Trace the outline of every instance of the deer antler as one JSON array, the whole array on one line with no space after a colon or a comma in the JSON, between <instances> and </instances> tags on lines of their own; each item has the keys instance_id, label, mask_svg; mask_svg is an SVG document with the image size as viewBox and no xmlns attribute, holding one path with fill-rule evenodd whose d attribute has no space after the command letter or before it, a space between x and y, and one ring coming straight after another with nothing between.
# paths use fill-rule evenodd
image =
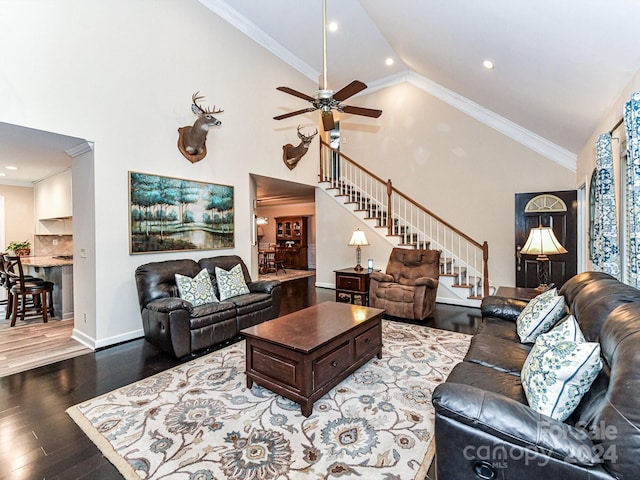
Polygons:
<instances>
[{"instance_id":1,"label":"deer antler","mask_svg":"<svg viewBox=\"0 0 640 480\"><path fill-rule=\"evenodd\" d=\"M215 104L212 111L208 107L204 110L198 103L199 100L202 100L206 97L202 96L199 96L199 90L192 95L192 101L194 106L203 114L215 114L224 112L225 111L221 109L219 110L215 110Z\"/></svg>"},{"instance_id":2,"label":"deer antler","mask_svg":"<svg viewBox=\"0 0 640 480\"><path fill-rule=\"evenodd\" d=\"M297 133L300 139L303 140L308 140L314 137L318 132L317 128L314 133L310 135L306 135L300 132L300 130L301 126L299 124L297 128Z\"/></svg>"}]
</instances>

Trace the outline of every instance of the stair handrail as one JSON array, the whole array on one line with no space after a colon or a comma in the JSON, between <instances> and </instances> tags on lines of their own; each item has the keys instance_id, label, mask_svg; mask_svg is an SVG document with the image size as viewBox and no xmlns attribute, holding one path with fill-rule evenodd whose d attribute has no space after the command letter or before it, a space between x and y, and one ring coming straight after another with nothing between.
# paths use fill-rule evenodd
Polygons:
<instances>
[{"instance_id":1,"label":"stair handrail","mask_svg":"<svg viewBox=\"0 0 640 480\"><path fill-rule=\"evenodd\" d=\"M488 243L485 241L481 243L463 232L421 204L393 186L391 179L385 180L372 172L342 152L334 148L328 143L324 139L320 138L319 147L320 152L319 159L319 182L326 181L324 172L323 151L323 147L325 147L345 160L364 172L369 176L387 187L387 218L391 219L392 215L392 197L394 193L439 222L464 239L481 250L483 255L483 296L489 296L489 290L488 260L489 258ZM387 222L388 235L392 235L392 222Z\"/></svg>"}]
</instances>

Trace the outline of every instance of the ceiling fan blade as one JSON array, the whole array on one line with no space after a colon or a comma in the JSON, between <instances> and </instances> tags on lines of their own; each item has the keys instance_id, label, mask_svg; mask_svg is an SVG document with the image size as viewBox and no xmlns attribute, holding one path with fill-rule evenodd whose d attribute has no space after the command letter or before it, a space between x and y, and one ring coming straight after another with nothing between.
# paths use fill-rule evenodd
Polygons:
<instances>
[{"instance_id":1,"label":"ceiling fan blade","mask_svg":"<svg viewBox=\"0 0 640 480\"><path fill-rule=\"evenodd\" d=\"M289 94L303 99L312 102L316 101L314 100L316 99L304 93L300 92L297 91L288 87L277 87L276 89L278 90Z\"/></svg>"},{"instance_id":2,"label":"ceiling fan blade","mask_svg":"<svg viewBox=\"0 0 640 480\"><path fill-rule=\"evenodd\" d=\"M360 81L354 80L333 95L333 98L338 101L343 101L354 95L367 88L367 85Z\"/></svg>"},{"instance_id":3,"label":"ceiling fan blade","mask_svg":"<svg viewBox=\"0 0 640 480\"><path fill-rule=\"evenodd\" d=\"M277 120L281 120L287 118L297 115L305 113L312 112L317 109L313 108L310 107L308 108L280 115L273 117L273 119Z\"/></svg>"},{"instance_id":4,"label":"ceiling fan blade","mask_svg":"<svg viewBox=\"0 0 640 480\"><path fill-rule=\"evenodd\" d=\"M365 108L362 107L350 106L345 105L340 107L340 110L346 113L364 116L375 118L379 118L382 113L381 110Z\"/></svg>"},{"instance_id":5,"label":"ceiling fan blade","mask_svg":"<svg viewBox=\"0 0 640 480\"><path fill-rule=\"evenodd\" d=\"M334 129L335 128L335 124L334 120L333 113L330 109L329 111L323 111L322 114L322 120L324 131L330 131Z\"/></svg>"}]
</instances>

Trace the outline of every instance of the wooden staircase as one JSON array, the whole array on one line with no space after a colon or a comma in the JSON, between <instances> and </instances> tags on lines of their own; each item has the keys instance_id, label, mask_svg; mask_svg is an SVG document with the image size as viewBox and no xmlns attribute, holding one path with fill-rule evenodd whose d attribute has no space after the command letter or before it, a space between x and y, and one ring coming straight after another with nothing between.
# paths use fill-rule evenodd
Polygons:
<instances>
[{"instance_id":1,"label":"wooden staircase","mask_svg":"<svg viewBox=\"0 0 640 480\"><path fill-rule=\"evenodd\" d=\"M393 187L391 180L384 181L320 139L319 186L332 196L347 209L375 230L393 246L405 248L436 249L441 251L440 281L439 298L446 302L479 307L481 298L489 294L488 261L488 244L477 242L398 190Z\"/></svg>"}]
</instances>

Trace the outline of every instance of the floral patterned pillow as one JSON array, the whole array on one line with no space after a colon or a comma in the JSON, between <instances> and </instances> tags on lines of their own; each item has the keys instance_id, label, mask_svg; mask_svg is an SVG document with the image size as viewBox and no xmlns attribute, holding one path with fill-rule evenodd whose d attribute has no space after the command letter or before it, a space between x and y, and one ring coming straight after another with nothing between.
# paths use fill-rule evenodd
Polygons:
<instances>
[{"instance_id":1,"label":"floral patterned pillow","mask_svg":"<svg viewBox=\"0 0 640 480\"><path fill-rule=\"evenodd\" d=\"M602 368L599 343L567 340L565 338L573 334L572 329L578 325L574 322L563 322L548 333L539 335L523 366L521 373L522 385L530 407L534 410L558 420L563 421L573 412L584 395L588 390Z\"/></svg>"},{"instance_id":2,"label":"floral patterned pillow","mask_svg":"<svg viewBox=\"0 0 640 480\"><path fill-rule=\"evenodd\" d=\"M175 274L175 278L179 294L181 298L189 302L194 306L197 306L209 303L218 303L209 274L207 269L203 269L193 278L179 274Z\"/></svg>"},{"instance_id":3,"label":"floral patterned pillow","mask_svg":"<svg viewBox=\"0 0 640 480\"><path fill-rule=\"evenodd\" d=\"M516 322L517 331L522 343L533 343L539 335L548 331L565 315L565 303L564 296L557 296L557 289L554 288L543 293L531 300L519 315Z\"/></svg>"},{"instance_id":4,"label":"floral patterned pillow","mask_svg":"<svg viewBox=\"0 0 640 480\"><path fill-rule=\"evenodd\" d=\"M545 339L547 343L557 343L561 341L571 341L581 343L586 341L574 316L572 315L568 315L557 323L550 331L545 334Z\"/></svg>"},{"instance_id":5,"label":"floral patterned pillow","mask_svg":"<svg viewBox=\"0 0 640 480\"><path fill-rule=\"evenodd\" d=\"M239 295L250 293L249 289L245 282L243 272L240 264L238 264L228 271L218 267L215 267L215 273L221 301Z\"/></svg>"}]
</instances>

